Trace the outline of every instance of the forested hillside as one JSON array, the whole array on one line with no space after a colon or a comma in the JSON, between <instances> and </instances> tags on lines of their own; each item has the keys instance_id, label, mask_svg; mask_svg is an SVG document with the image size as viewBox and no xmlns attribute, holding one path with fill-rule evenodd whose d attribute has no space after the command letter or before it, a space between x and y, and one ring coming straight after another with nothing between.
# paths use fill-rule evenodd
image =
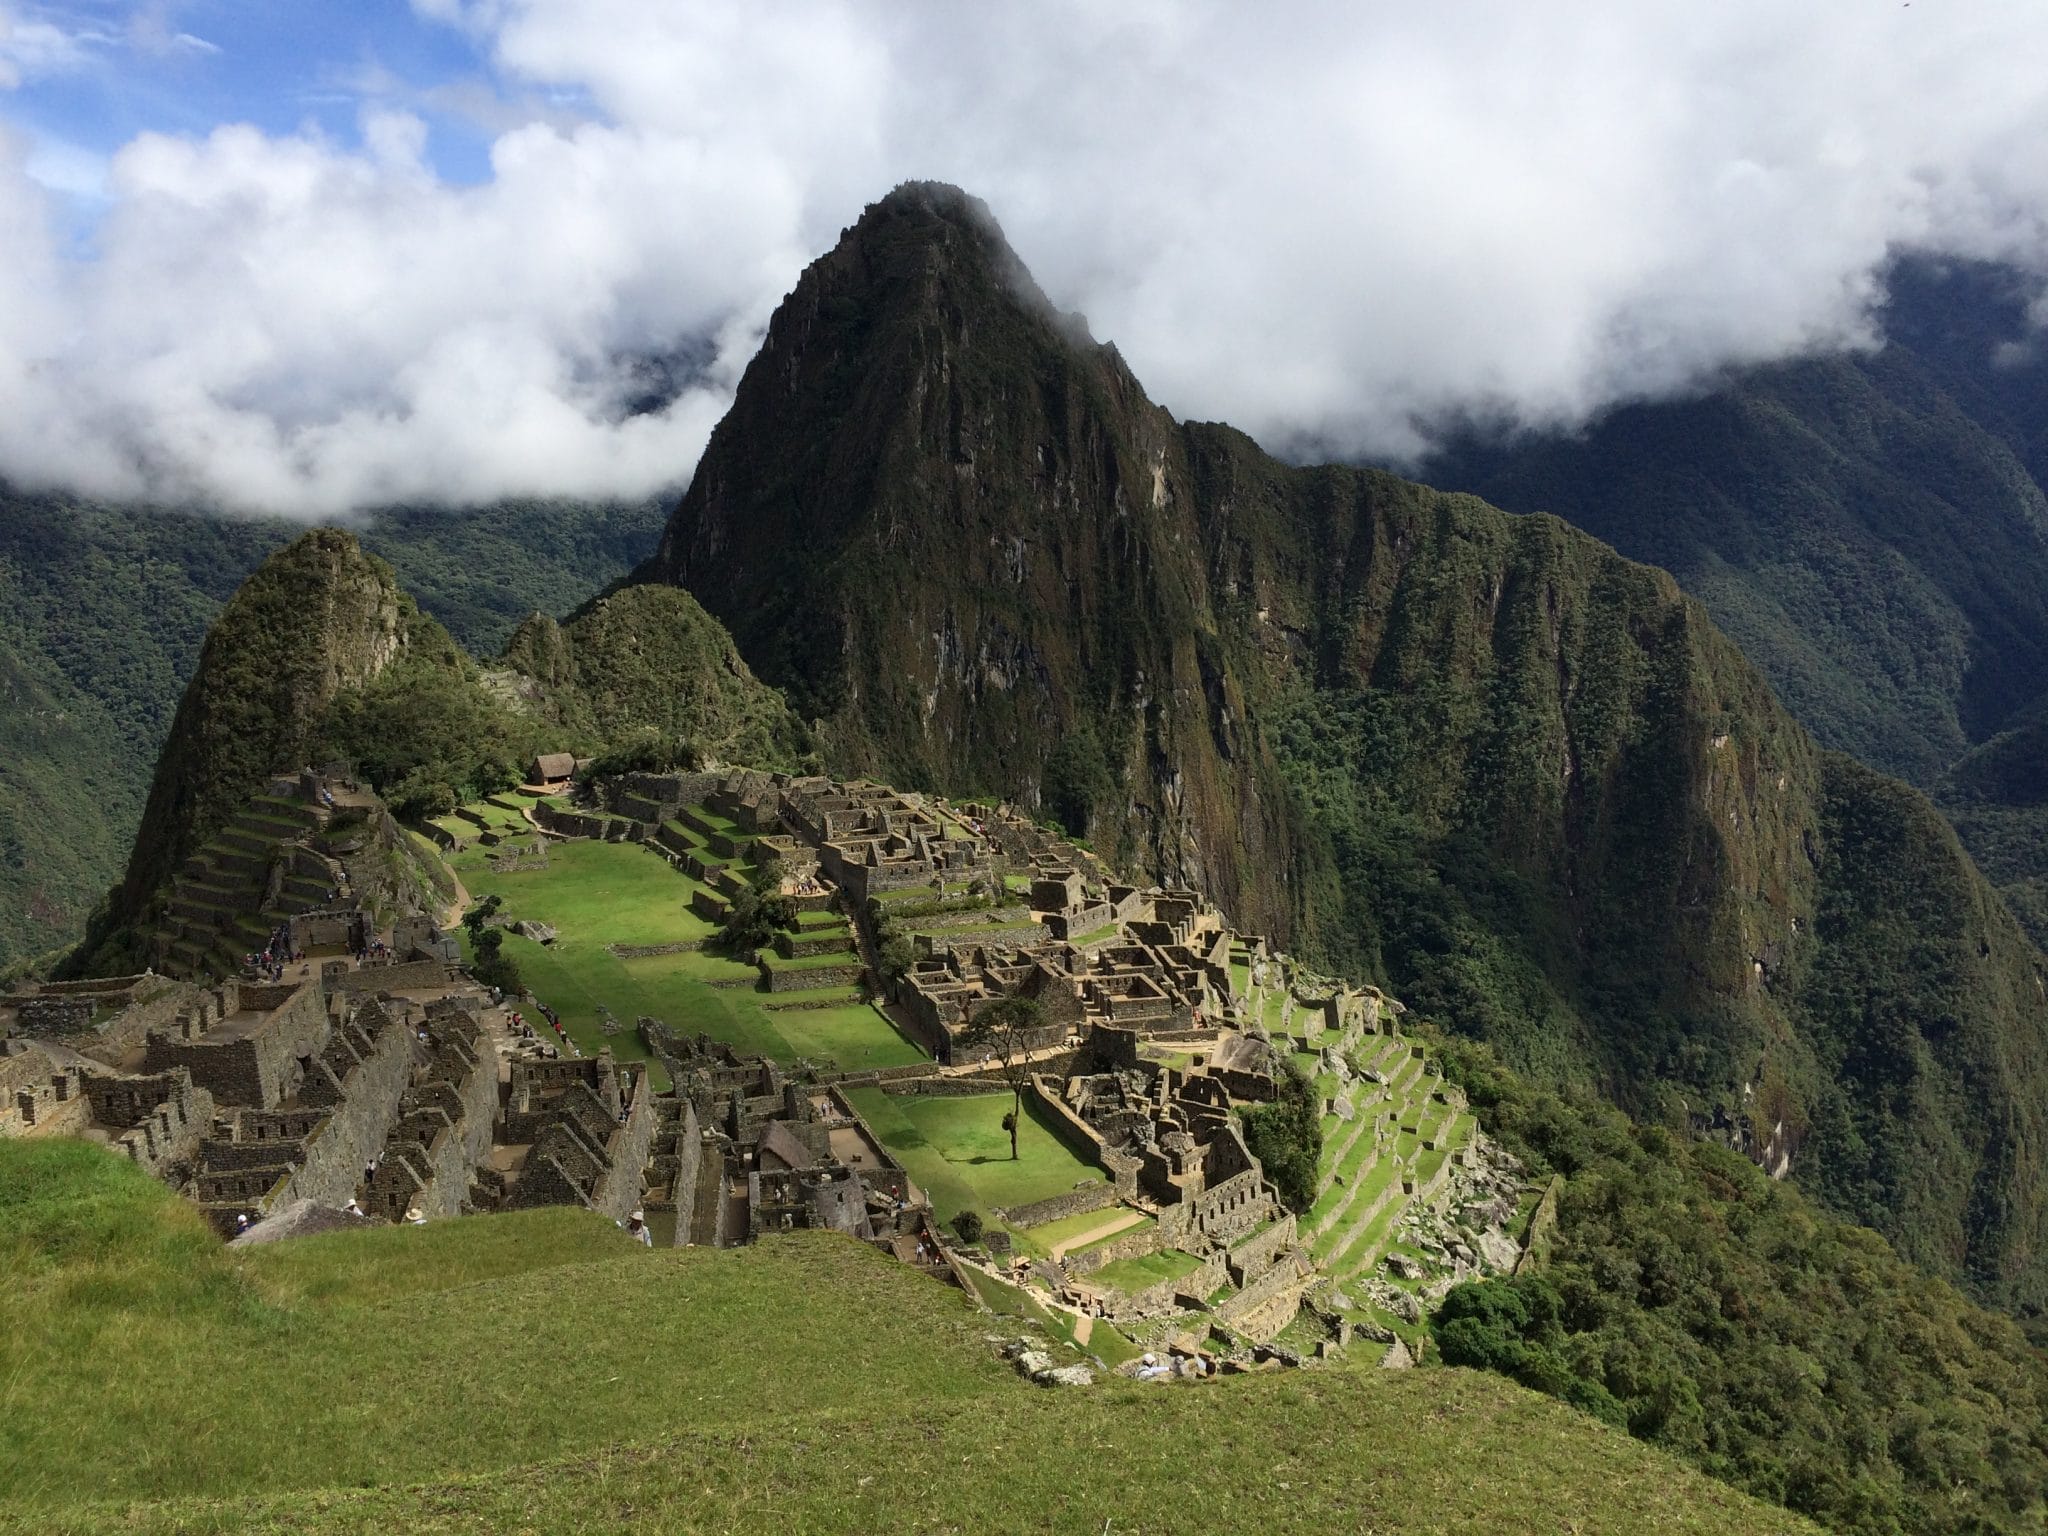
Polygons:
<instances>
[{"instance_id":1,"label":"forested hillside","mask_svg":"<svg viewBox=\"0 0 2048 1536\"><path fill-rule=\"evenodd\" d=\"M140 817L153 765L212 618L260 561L304 530L287 520L234 520L0 492L0 698L9 750L0 765L0 966L72 941L98 899L118 877ZM472 654L493 655L527 613L564 613L627 570L652 544L663 516L658 506L522 502L473 511L394 509L375 516L361 531L366 547L393 563L408 591Z\"/></svg>"},{"instance_id":2,"label":"forested hillside","mask_svg":"<svg viewBox=\"0 0 2048 1536\"><path fill-rule=\"evenodd\" d=\"M2027 310L2034 284L2005 268L1907 259L1894 264L1880 321L1886 344L1875 352L1815 358L1740 373L1700 397L1616 409L1580 436L1492 439L1472 432L1422 471L1431 482L1475 491L1508 510L1553 512L1677 576L1766 674L1789 707L1824 742L1932 791L2041 940L2048 843L2019 835L1997 782L1960 761L2048 704L2048 367Z\"/></svg>"}]
</instances>

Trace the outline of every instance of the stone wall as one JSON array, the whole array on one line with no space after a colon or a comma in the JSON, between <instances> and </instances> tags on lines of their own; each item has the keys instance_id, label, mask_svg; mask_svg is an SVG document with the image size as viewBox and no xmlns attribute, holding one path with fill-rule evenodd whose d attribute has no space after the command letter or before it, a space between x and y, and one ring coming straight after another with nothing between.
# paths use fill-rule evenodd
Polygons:
<instances>
[{"instance_id":1,"label":"stone wall","mask_svg":"<svg viewBox=\"0 0 2048 1536\"><path fill-rule=\"evenodd\" d=\"M210 1093L187 1084L120 1136L118 1143L134 1161L152 1175L163 1177L168 1171L189 1166L196 1158L203 1135L212 1122L214 1106Z\"/></svg>"},{"instance_id":2,"label":"stone wall","mask_svg":"<svg viewBox=\"0 0 2048 1536\"><path fill-rule=\"evenodd\" d=\"M1515 1277L1541 1265L1547 1259L1557 1219L1558 1205L1565 1181L1562 1175L1555 1175L1550 1181L1531 1216L1523 1241L1522 1251L1511 1272Z\"/></svg>"},{"instance_id":3,"label":"stone wall","mask_svg":"<svg viewBox=\"0 0 2048 1536\"><path fill-rule=\"evenodd\" d=\"M1070 1276L1085 1276L1107 1264L1129 1258L1146 1257L1161 1250L1167 1244L1160 1228L1156 1223L1147 1223L1082 1249L1069 1251L1061 1263Z\"/></svg>"},{"instance_id":4,"label":"stone wall","mask_svg":"<svg viewBox=\"0 0 2048 1536\"><path fill-rule=\"evenodd\" d=\"M1177 1279L1165 1280L1132 1295L1112 1299L1105 1305L1105 1314L1113 1321L1131 1321L1170 1314L1182 1310L1177 1299L1183 1295L1199 1299L1209 1296L1228 1282L1228 1274L1221 1251L1207 1255L1198 1269Z\"/></svg>"},{"instance_id":5,"label":"stone wall","mask_svg":"<svg viewBox=\"0 0 2048 1536\"><path fill-rule=\"evenodd\" d=\"M683 1247L692 1241L692 1221L698 1185L702 1175L704 1162L701 1124L694 1104L686 1098L682 1101L681 1118L676 1130L676 1167L670 1183L670 1192L676 1215L674 1245Z\"/></svg>"},{"instance_id":6,"label":"stone wall","mask_svg":"<svg viewBox=\"0 0 2048 1536\"><path fill-rule=\"evenodd\" d=\"M1007 1222L1014 1227L1032 1227L1073 1215L1106 1209L1120 1203L1117 1188L1111 1181L1093 1184L1023 1206L1008 1209L1003 1213Z\"/></svg>"},{"instance_id":7,"label":"stone wall","mask_svg":"<svg viewBox=\"0 0 2048 1536\"><path fill-rule=\"evenodd\" d=\"M302 1162L285 1187L285 1199L307 1198L328 1207L340 1207L354 1196L366 1164L382 1150L419 1055L412 1031L401 1022L386 1020L374 1038L369 1054L345 1077L343 1097L334 1110L304 1141Z\"/></svg>"},{"instance_id":8,"label":"stone wall","mask_svg":"<svg viewBox=\"0 0 2048 1536\"><path fill-rule=\"evenodd\" d=\"M16 1026L20 1033L31 1036L51 1036L81 1033L87 1029L100 999L88 995L43 995L23 998L15 1006Z\"/></svg>"},{"instance_id":9,"label":"stone wall","mask_svg":"<svg viewBox=\"0 0 2048 1536\"><path fill-rule=\"evenodd\" d=\"M1058 1082L1042 1074L1034 1073L1029 1080L1027 1097L1034 1098L1053 1134L1077 1156L1084 1161L1100 1166L1105 1147L1101 1137L1064 1102Z\"/></svg>"},{"instance_id":10,"label":"stone wall","mask_svg":"<svg viewBox=\"0 0 2048 1536\"><path fill-rule=\"evenodd\" d=\"M190 1071L194 1084L208 1090L221 1104L270 1109L297 1091L301 1077L300 1061L318 1055L330 1029L325 998L317 985L308 984L294 989L245 987L240 991L243 1004L267 1002L280 991L286 995L262 1018L234 1039L218 1039L219 1026L188 1038L169 1029L151 1033L143 1064L146 1071L160 1072L180 1067Z\"/></svg>"},{"instance_id":11,"label":"stone wall","mask_svg":"<svg viewBox=\"0 0 2048 1536\"><path fill-rule=\"evenodd\" d=\"M1297 1219L1291 1214L1285 1214L1267 1227L1231 1248L1227 1254L1234 1284L1244 1286L1265 1273L1280 1255L1295 1245L1297 1237Z\"/></svg>"},{"instance_id":12,"label":"stone wall","mask_svg":"<svg viewBox=\"0 0 2048 1536\"><path fill-rule=\"evenodd\" d=\"M622 1222L639 1203L644 1189L644 1174L656 1121L651 1077L644 1067L621 1068L630 1073L628 1118L625 1125L614 1135L606 1149L610 1164L599 1180L589 1199L593 1209Z\"/></svg>"},{"instance_id":13,"label":"stone wall","mask_svg":"<svg viewBox=\"0 0 2048 1536\"><path fill-rule=\"evenodd\" d=\"M391 965L369 966L341 973L332 984L335 990L351 994L413 991L447 985L460 969L439 960L420 960Z\"/></svg>"},{"instance_id":14,"label":"stone wall","mask_svg":"<svg viewBox=\"0 0 2048 1536\"><path fill-rule=\"evenodd\" d=\"M1275 1265L1248 1286L1222 1301L1216 1314L1232 1327L1257 1342L1269 1340L1283 1330L1299 1311L1302 1281L1311 1270L1297 1255L1291 1253L1286 1260Z\"/></svg>"},{"instance_id":15,"label":"stone wall","mask_svg":"<svg viewBox=\"0 0 2048 1536\"><path fill-rule=\"evenodd\" d=\"M761 966L770 993L857 985L864 974L864 966L849 955L850 963L842 966L804 967L778 967L765 960Z\"/></svg>"}]
</instances>

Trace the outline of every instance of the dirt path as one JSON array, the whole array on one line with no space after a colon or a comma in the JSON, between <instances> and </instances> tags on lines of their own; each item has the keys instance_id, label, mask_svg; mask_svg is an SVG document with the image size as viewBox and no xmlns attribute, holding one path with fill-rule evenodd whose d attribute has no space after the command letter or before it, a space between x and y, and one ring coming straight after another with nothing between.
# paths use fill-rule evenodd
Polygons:
<instances>
[{"instance_id":1,"label":"dirt path","mask_svg":"<svg viewBox=\"0 0 2048 1536\"><path fill-rule=\"evenodd\" d=\"M1126 1208L1114 1219L1053 1246L1051 1253L1055 1263L1063 1260L1067 1253L1086 1246L1142 1223L1146 1218L1144 1213Z\"/></svg>"},{"instance_id":2,"label":"dirt path","mask_svg":"<svg viewBox=\"0 0 2048 1536\"><path fill-rule=\"evenodd\" d=\"M443 864L455 886L455 895L450 905L444 908L438 920L441 928L445 931L451 930L460 924L463 915L471 905L470 894L460 876L444 858Z\"/></svg>"}]
</instances>

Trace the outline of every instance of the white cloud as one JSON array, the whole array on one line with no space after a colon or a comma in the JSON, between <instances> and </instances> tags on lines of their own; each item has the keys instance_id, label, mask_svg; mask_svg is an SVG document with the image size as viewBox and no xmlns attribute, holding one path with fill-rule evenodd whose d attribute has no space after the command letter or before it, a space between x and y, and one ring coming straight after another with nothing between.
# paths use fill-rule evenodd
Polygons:
<instances>
[{"instance_id":1,"label":"white cloud","mask_svg":"<svg viewBox=\"0 0 2048 1536\"><path fill-rule=\"evenodd\" d=\"M1714 6L1608 0L1553 7L1461 0L1414 6L1131 2L1123 5L645 4L643 0L415 0L416 9L482 39L508 92L588 109L506 121L484 186L450 188L431 174L420 121L388 107L366 117L363 150L229 126L201 140L139 139L116 157L91 259L0 250L0 282L34 266L45 313L0 295L0 473L93 490L322 513L393 498L482 499L514 491L636 495L685 478L775 302L863 204L909 177L952 179L987 199L1056 302L1082 309L1171 409L1234 421L1273 443L1397 455L1419 446L1417 420L1475 404L1538 421L1571 421L1615 398L1682 387L1719 366L1868 340L1875 271L1902 244L2048 266L2048 103L2029 61L2048 55L2048 10L1729 0ZM704 377L661 415L619 420L633 356L667 347L710 356ZM35 202L18 157L0 166L0 218Z\"/></svg>"}]
</instances>

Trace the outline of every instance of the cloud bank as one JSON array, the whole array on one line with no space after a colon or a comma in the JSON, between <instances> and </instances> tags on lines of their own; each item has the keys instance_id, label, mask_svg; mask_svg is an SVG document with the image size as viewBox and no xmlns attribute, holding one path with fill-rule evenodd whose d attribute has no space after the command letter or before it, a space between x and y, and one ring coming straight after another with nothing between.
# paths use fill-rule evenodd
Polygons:
<instances>
[{"instance_id":1,"label":"cloud bank","mask_svg":"<svg viewBox=\"0 0 2048 1536\"><path fill-rule=\"evenodd\" d=\"M1475 409L1534 424L1570 424L1614 400L1678 390L1722 367L1870 340L1878 271L1897 248L2048 264L2048 100L2033 62L2048 56L2048 9L1867 0L1401 4L1055 3L975 5L504 0L414 0L431 24L467 29L486 53L506 98L574 104L505 122L481 185L438 180L420 118L366 100L360 144L225 125L202 137L141 136L114 155L91 241L78 245L18 135L0 144L0 476L89 494L323 516L399 501L481 502L507 495L639 496L685 480L776 302L863 205L908 178L950 179L986 199L1049 294L1117 343L1152 392L1179 415L1232 420L1273 446L1400 459L1423 449L1429 421ZM0 0L0 85L62 58L63 38L8 22ZM642 411L648 359L690 359L685 385L660 410Z\"/></svg>"}]
</instances>

